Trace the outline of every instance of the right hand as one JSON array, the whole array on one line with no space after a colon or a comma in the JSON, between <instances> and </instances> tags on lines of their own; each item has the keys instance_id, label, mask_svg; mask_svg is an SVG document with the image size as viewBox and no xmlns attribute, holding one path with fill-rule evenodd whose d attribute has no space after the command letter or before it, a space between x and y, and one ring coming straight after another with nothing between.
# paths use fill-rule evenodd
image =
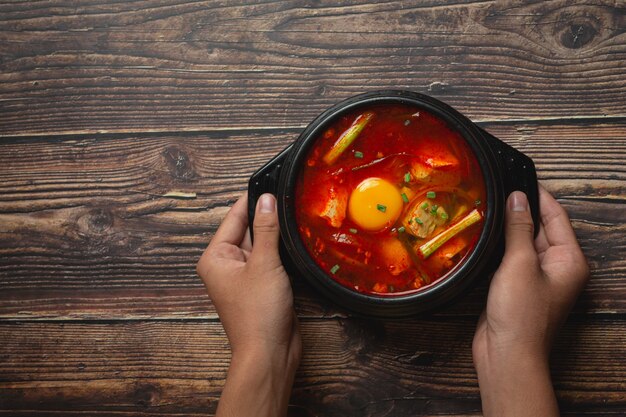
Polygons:
<instances>
[{"instance_id":1,"label":"right hand","mask_svg":"<svg viewBox=\"0 0 626 417\"><path fill-rule=\"evenodd\" d=\"M507 413L515 404L516 395L524 397L524 389L539 390L536 397L549 390L551 394L546 408L539 409L533 414L533 406L541 406L541 401L520 401L520 415L553 415L554 409L559 415L549 377L548 356L556 332L565 319L589 277L589 269L566 212L546 190L540 186L540 199L541 223L538 236L533 240L533 224L526 196L517 190L508 197L505 221L505 255L491 282L486 307L479 321L473 341L473 355L478 375L485 415L518 415L516 412ZM501 402L509 404L493 404Z\"/></svg>"}]
</instances>

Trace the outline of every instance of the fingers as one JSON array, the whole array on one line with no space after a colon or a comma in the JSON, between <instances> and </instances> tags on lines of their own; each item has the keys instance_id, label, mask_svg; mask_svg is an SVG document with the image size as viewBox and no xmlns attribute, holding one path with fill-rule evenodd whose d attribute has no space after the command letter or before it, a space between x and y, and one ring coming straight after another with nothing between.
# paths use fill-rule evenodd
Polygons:
<instances>
[{"instance_id":1,"label":"fingers","mask_svg":"<svg viewBox=\"0 0 626 417\"><path fill-rule=\"evenodd\" d=\"M560 204L553 198L547 190L540 185L539 190L541 218L541 222L544 227L546 239L550 246L573 245L578 245L576 237L567 214Z\"/></svg>"},{"instance_id":2,"label":"fingers","mask_svg":"<svg viewBox=\"0 0 626 417\"><path fill-rule=\"evenodd\" d=\"M231 244L237 246L241 244L245 237L248 228L247 201L247 193L244 193L228 212L211 241L209 246L214 246L223 243Z\"/></svg>"},{"instance_id":3,"label":"fingers","mask_svg":"<svg viewBox=\"0 0 626 417\"><path fill-rule=\"evenodd\" d=\"M274 196L270 194L263 194L259 199L257 203L253 227L254 233L254 242L250 259L252 263L261 266L266 270L278 268L282 265L279 254L278 248L280 235L278 217L276 207L276 200Z\"/></svg>"},{"instance_id":4,"label":"fingers","mask_svg":"<svg viewBox=\"0 0 626 417\"><path fill-rule=\"evenodd\" d=\"M534 229L533 223L527 198L523 192L515 191L507 199L505 219L505 258L517 257L524 254L524 260L529 256L536 256L533 233Z\"/></svg>"}]
</instances>

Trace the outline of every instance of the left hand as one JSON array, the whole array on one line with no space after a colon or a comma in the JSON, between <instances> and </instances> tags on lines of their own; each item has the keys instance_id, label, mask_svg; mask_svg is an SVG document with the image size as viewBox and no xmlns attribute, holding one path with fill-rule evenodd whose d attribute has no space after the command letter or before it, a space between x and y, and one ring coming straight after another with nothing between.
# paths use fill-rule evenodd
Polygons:
<instances>
[{"instance_id":1,"label":"left hand","mask_svg":"<svg viewBox=\"0 0 626 417\"><path fill-rule=\"evenodd\" d=\"M293 296L289 278L284 269L278 252L279 230L275 198L270 194L264 194L258 201L254 224L255 241L252 245L248 224L247 207L247 194L240 198L229 212L197 264L197 271L204 283L220 318L230 342L234 357L255 353L260 350L270 355L283 355L288 362L296 366L300 359L301 343L298 323L293 306Z\"/></svg>"}]
</instances>

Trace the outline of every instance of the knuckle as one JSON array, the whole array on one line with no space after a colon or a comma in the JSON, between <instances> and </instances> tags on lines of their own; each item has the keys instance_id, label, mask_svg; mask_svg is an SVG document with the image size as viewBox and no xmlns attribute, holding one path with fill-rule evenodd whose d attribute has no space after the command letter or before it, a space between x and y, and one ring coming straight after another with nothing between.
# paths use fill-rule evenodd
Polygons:
<instances>
[{"instance_id":1,"label":"knuckle","mask_svg":"<svg viewBox=\"0 0 626 417\"><path fill-rule=\"evenodd\" d=\"M526 271L527 272L533 272L539 270L540 268L539 260L537 256L534 252L527 250L513 250L515 251L508 250L505 254L504 262L512 268Z\"/></svg>"},{"instance_id":2,"label":"knuckle","mask_svg":"<svg viewBox=\"0 0 626 417\"><path fill-rule=\"evenodd\" d=\"M259 216L255 219L254 228L255 232L260 233L270 233L278 231L279 227L277 220L274 218L266 216Z\"/></svg>"},{"instance_id":3,"label":"knuckle","mask_svg":"<svg viewBox=\"0 0 626 417\"><path fill-rule=\"evenodd\" d=\"M532 222L530 222L526 219L512 219L510 223L509 224L509 228L514 231L519 232L527 233L528 234L532 234L534 231L534 226Z\"/></svg>"}]
</instances>

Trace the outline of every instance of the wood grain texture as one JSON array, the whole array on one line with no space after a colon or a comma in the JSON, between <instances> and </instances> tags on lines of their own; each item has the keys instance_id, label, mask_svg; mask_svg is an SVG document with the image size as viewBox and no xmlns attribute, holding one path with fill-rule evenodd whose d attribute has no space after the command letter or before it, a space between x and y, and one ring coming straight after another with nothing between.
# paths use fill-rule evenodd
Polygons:
<instances>
[{"instance_id":1,"label":"wood grain texture","mask_svg":"<svg viewBox=\"0 0 626 417\"><path fill-rule=\"evenodd\" d=\"M118 136L41 139L24 146L25 139L4 140L0 147L0 313L3 318L30 318L83 319L105 317L129 318L216 317L193 266L231 204L244 189L252 172L293 140L298 132L289 130L266 133L208 132L204 134ZM577 306L577 311L626 313L626 299L615 294L626 294L624 280L626 238L623 219L626 171L626 123L583 125L525 123L512 125L486 124L485 128L535 159L541 180L568 210L593 271L592 279ZM296 294L301 314L317 317L343 313L319 297L296 278ZM477 314L483 305L486 286L484 285L452 310L455 314ZM196 199L180 199L161 197L172 190L196 193ZM612 249L607 251L601 242L610 242Z\"/></svg>"},{"instance_id":2,"label":"wood grain texture","mask_svg":"<svg viewBox=\"0 0 626 417\"><path fill-rule=\"evenodd\" d=\"M151 0L124 2L98 2L40 1L35 8L25 1L0 4L0 135L46 135L52 133L76 133L150 131L193 131L211 129L301 127L334 102L358 93L380 89L409 89L431 94L448 102L474 119L491 120L626 116L626 5L610 0L595 0L576 5L564 0L532 3L505 1L370 2L300 1L268 2L212 1Z\"/></svg>"},{"instance_id":3,"label":"wood grain texture","mask_svg":"<svg viewBox=\"0 0 626 417\"><path fill-rule=\"evenodd\" d=\"M131 318L216 317L193 266L231 204L246 187L250 174L297 137L297 131L288 130L270 133L230 132L174 135L164 134L94 136L83 139L56 137L31 141L27 139L4 140L0 149L0 316L9 319L30 318L84 319L103 317ZM626 238L623 219L626 172L626 123L605 124L485 124L485 128L535 159L540 178L568 210L594 274L578 305L577 311L626 313L624 274ZM316 295L296 277L296 294L301 314L319 317L343 313ZM454 314L477 314L484 302L485 285L453 310ZM172 190L196 193L195 199L166 198L162 196ZM612 250L607 251L601 242L611 242Z\"/></svg>"},{"instance_id":4,"label":"wood grain texture","mask_svg":"<svg viewBox=\"0 0 626 417\"><path fill-rule=\"evenodd\" d=\"M535 160L541 181L567 209L593 273L556 343L552 359L555 386L564 416L626 416L625 312L626 278L626 2L606 0L496 1L459 0L386 2L317 0L273 1L95 0L0 3L0 416L213 416L230 358L228 342L193 266L230 206L247 186L248 176L296 138L303 127L328 106L357 93L387 88L416 90L442 99ZM480 401L470 350L473 331L487 293L486 279L453 307L412 320L380 322L356 318L331 303L294 276L293 285L304 338L305 353L290 402L289 416L481 416ZM170 192L189 193L189 198L167 197Z\"/></svg>"},{"instance_id":5,"label":"wood grain texture","mask_svg":"<svg viewBox=\"0 0 626 417\"><path fill-rule=\"evenodd\" d=\"M0 339L8 341L0 345L0 408L27 411L36 416L56 412L68 415L100 412L105 415L212 415L226 374L230 355L221 326L214 321L179 322L175 321L150 322L72 323L16 323L0 325ZM412 320L400 322L381 322L353 319L313 320L302 321L305 352L290 402L290 416L475 415L480 411L480 401L470 350L474 321L465 319L445 320ZM571 320L557 341L553 357L553 375L563 415L596 415L600 409L607 415L625 413L626 363L614 360L626 347L620 334L626 331L623 321L591 320L582 324Z\"/></svg>"}]
</instances>

